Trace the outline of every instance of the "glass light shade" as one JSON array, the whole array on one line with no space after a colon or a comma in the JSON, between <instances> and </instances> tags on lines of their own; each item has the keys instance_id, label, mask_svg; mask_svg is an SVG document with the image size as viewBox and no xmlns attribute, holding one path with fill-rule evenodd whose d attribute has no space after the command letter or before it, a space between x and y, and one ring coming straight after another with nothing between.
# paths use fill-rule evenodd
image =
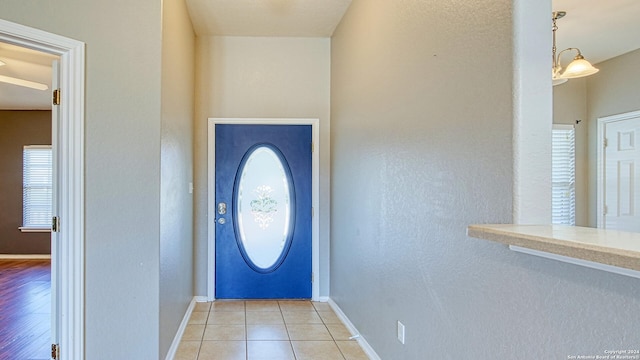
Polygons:
<instances>
[{"instance_id":1,"label":"glass light shade","mask_svg":"<svg viewBox=\"0 0 640 360\"><path fill-rule=\"evenodd\" d=\"M591 65L591 64L580 55L578 55L566 68L560 77L566 79L583 77L597 73L599 70Z\"/></svg>"},{"instance_id":2,"label":"glass light shade","mask_svg":"<svg viewBox=\"0 0 640 360\"><path fill-rule=\"evenodd\" d=\"M567 82L569 80L565 78L553 78L552 81L552 86L555 86L563 84Z\"/></svg>"},{"instance_id":3,"label":"glass light shade","mask_svg":"<svg viewBox=\"0 0 640 360\"><path fill-rule=\"evenodd\" d=\"M555 86L563 84L568 81L568 79L562 78L561 78L558 70L556 69L552 69L552 86Z\"/></svg>"}]
</instances>

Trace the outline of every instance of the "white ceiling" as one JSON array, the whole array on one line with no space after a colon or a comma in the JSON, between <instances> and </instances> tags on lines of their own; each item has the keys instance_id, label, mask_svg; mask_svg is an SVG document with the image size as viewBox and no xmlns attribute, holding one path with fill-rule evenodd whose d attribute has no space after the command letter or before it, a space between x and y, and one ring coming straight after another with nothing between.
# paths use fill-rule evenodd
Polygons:
<instances>
[{"instance_id":1,"label":"white ceiling","mask_svg":"<svg viewBox=\"0 0 640 360\"><path fill-rule=\"evenodd\" d=\"M307 37L330 37L351 3L351 0L265 0L261 1L253 0L186 0L196 34L200 36L211 35L240 36Z\"/></svg>"},{"instance_id":2,"label":"white ceiling","mask_svg":"<svg viewBox=\"0 0 640 360\"><path fill-rule=\"evenodd\" d=\"M559 51L569 47L579 48L586 59L594 64L626 53L640 48L640 1L636 0L553 0L553 11L566 11L568 15L557 21L557 47ZM571 56L565 55L562 60L565 65L571 60Z\"/></svg>"},{"instance_id":3,"label":"white ceiling","mask_svg":"<svg viewBox=\"0 0 640 360\"><path fill-rule=\"evenodd\" d=\"M0 82L0 109L7 110L46 110L51 109L51 97L52 61L58 58L56 56L20 47L0 42L0 58L6 65L0 67L0 75L8 76L41 83L45 84L50 88L44 91Z\"/></svg>"},{"instance_id":4,"label":"white ceiling","mask_svg":"<svg viewBox=\"0 0 640 360\"><path fill-rule=\"evenodd\" d=\"M213 35L244 36L330 37L352 1L349 0L186 0L196 33L200 36ZM553 11L567 11L567 15L558 21L557 41L559 50L569 47L580 48L585 58L594 64L628 52L640 48L640 0L553 0ZM0 67L0 75L10 76L47 84L51 88L51 63L55 56L6 44L0 42L0 59L7 64ZM50 109L51 90L41 91L0 82L0 109Z\"/></svg>"}]
</instances>

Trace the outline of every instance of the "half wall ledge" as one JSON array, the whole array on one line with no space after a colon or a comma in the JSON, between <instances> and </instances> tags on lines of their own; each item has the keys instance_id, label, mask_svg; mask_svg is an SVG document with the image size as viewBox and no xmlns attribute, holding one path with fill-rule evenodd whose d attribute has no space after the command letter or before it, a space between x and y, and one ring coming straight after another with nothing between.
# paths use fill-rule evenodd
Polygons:
<instances>
[{"instance_id":1,"label":"half wall ledge","mask_svg":"<svg viewBox=\"0 0 640 360\"><path fill-rule=\"evenodd\" d=\"M467 226L467 236L507 244L511 250L615 273L632 277L640 278L640 233L636 233L583 227L556 225L527 225L505 224L476 224Z\"/></svg>"}]
</instances>

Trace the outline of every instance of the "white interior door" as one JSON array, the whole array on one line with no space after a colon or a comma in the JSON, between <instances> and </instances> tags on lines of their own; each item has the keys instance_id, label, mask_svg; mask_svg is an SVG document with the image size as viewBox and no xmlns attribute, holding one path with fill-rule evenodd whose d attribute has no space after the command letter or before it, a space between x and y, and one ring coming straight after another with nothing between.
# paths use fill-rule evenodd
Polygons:
<instances>
[{"instance_id":1,"label":"white interior door","mask_svg":"<svg viewBox=\"0 0 640 360\"><path fill-rule=\"evenodd\" d=\"M603 166L604 176L603 192L604 198L604 227L608 229L615 229L625 231L640 232L640 146L639 142L640 128L640 113L636 113L625 118L615 121L604 122L604 162Z\"/></svg>"},{"instance_id":2,"label":"white interior door","mask_svg":"<svg viewBox=\"0 0 640 360\"><path fill-rule=\"evenodd\" d=\"M51 236L51 338L52 344L59 344L59 308L59 290L58 249L59 239L58 232L52 229ZM52 213L55 217L59 212L59 197L61 193L60 188L59 173L59 160L60 154L58 134L58 128L60 117L59 106L53 104L51 113L52 115L52 161ZM52 61L52 92L59 88L59 74L60 72L58 60Z\"/></svg>"}]
</instances>

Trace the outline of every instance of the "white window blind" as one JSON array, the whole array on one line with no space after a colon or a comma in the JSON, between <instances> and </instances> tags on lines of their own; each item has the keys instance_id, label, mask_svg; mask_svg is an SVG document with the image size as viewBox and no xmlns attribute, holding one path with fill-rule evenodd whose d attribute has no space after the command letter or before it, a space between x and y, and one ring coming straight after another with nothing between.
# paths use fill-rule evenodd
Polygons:
<instances>
[{"instance_id":1,"label":"white window blind","mask_svg":"<svg viewBox=\"0 0 640 360\"><path fill-rule=\"evenodd\" d=\"M575 130L573 125L554 125L552 132L552 224L575 225Z\"/></svg>"},{"instance_id":2,"label":"white window blind","mask_svg":"<svg viewBox=\"0 0 640 360\"><path fill-rule=\"evenodd\" d=\"M50 228L52 220L52 152L50 145L32 145L28 146L24 146L23 153L23 228Z\"/></svg>"}]
</instances>

